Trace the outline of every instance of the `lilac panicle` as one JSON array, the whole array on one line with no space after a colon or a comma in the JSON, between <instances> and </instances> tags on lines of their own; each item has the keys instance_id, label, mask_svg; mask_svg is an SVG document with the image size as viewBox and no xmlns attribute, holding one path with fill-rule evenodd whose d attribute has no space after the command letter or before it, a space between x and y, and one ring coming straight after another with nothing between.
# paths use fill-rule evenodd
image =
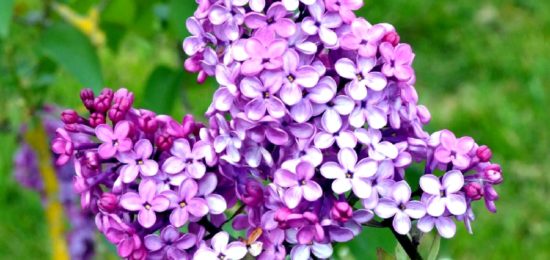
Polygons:
<instances>
[{"instance_id":1,"label":"lilac panicle","mask_svg":"<svg viewBox=\"0 0 550 260\"><path fill-rule=\"evenodd\" d=\"M492 152L488 147L479 145L470 137L457 137L448 129L429 134L423 128L431 119L430 111L418 102L413 65L415 55L410 45L402 42L394 27L386 23L372 24L354 14L364 3L360 0L294 0L272 1L240 0L197 0L198 8L186 23L191 35L183 43L184 52L190 57L185 61L185 69L198 74L197 81L203 83L207 77L214 77L219 86L206 113L208 125L198 124L188 115L181 123L169 117L133 107L133 95L126 90L104 90L97 96L85 89L80 96L89 113L88 118L69 112L64 114L65 126L52 146L61 165L73 157L77 171L75 185L85 206L95 213L98 227L119 250L120 255L131 259L175 254L181 257L239 259L249 255L262 259L290 259L328 258L332 256L334 243L352 240L376 216L385 219L382 223L400 234L407 234L415 224L425 233L434 228L445 238L454 236L457 220L469 226L474 217L471 203L483 199L489 211L496 211L495 202L499 198L494 187L503 181L501 167L491 162ZM164 241L175 241L181 236L171 229L185 227L197 239L192 246L166 248ZM417 162L425 165L420 187L412 187L407 181L408 168ZM245 238L232 238L222 229L226 222L247 233ZM92 141L75 146L71 136L76 133L88 134Z\"/></svg>"}]
</instances>

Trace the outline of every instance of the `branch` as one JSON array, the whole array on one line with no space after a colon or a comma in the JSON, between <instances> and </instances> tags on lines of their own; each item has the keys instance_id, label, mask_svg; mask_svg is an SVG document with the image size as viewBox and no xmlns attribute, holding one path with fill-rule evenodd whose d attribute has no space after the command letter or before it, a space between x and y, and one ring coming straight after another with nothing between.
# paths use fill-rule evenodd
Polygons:
<instances>
[{"instance_id":1,"label":"branch","mask_svg":"<svg viewBox=\"0 0 550 260\"><path fill-rule=\"evenodd\" d=\"M417 248L409 238L407 235L402 235L398 233L393 229L391 225L392 219L385 219L382 223L382 224L390 229L396 238L399 243L403 248L411 260L422 260L422 258L418 252Z\"/></svg>"}]
</instances>

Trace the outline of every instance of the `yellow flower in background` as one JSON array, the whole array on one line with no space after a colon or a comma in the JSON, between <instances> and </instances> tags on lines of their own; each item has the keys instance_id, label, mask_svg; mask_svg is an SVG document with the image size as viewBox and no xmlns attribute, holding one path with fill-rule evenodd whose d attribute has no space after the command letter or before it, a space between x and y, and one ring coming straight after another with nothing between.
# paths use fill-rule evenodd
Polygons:
<instances>
[{"instance_id":1,"label":"yellow flower in background","mask_svg":"<svg viewBox=\"0 0 550 260\"><path fill-rule=\"evenodd\" d=\"M48 142L48 138L46 135L45 130L41 124L36 124L25 136L26 141L30 144L37 153L39 165L39 170L42 176L47 199L45 206L46 216L48 224L48 230L52 247L52 259L61 260L68 260L69 256L64 233L64 226L65 220L62 206L58 197L58 189L59 189L55 171L52 165L51 153Z\"/></svg>"},{"instance_id":2,"label":"yellow flower in background","mask_svg":"<svg viewBox=\"0 0 550 260\"><path fill-rule=\"evenodd\" d=\"M88 12L87 16L83 16L77 13L67 6L62 4L54 3L53 6L54 10L69 23L78 29L87 36L88 36L93 44L98 47L103 46L105 42L105 35L99 26L99 11L97 6L92 7Z\"/></svg>"}]
</instances>

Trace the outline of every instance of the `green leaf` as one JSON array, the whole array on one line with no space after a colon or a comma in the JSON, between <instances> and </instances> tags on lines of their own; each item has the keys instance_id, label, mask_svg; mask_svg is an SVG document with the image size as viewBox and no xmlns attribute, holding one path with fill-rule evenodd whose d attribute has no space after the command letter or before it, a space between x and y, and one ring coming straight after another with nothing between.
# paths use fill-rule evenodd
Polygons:
<instances>
[{"instance_id":1,"label":"green leaf","mask_svg":"<svg viewBox=\"0 0 550 260\"><path fill-rule=\"evenodd\" d=\"M395 248L395 256L396 260L408 260L409 258L406 252L400 244L397 244Z\"/></svg>"},{"instance_id":2,"label":"green leaf","mask_svg":"<svg viewBox=\"0 0 550 260\"><path fill-rule=\"evenodd\" d=\"M135 4L133 0L113 0L115 1L110 1L106 8L102 14L102 21L104 21L112 23L126 26L130 26L134 21L136 14L136 8Z\"/></svg>"},{"instance_id":3,"label":"green leaf","mask_svg":"<svg viewBox=\"0 0 550 260\"><path fill-rule=\"evenodd\" d=\"M178 39L182 39L188 35L185 22L187 18L193 15L193 11L196 9L196 5L195 1L170 0L169 8L170 12L169 17L169 26L170 30L174 36Z\"/></svg>"},{"instance_id":4,"label":"green leaf","mask_svg":"<svg viewBox=\"0 0 550 260\"><path fill-rule=\"evenodd\" d=\"M160 114L170 114L174 105L175 100L180 96L180 87L182 79L182 73L174 70L165 66L160 66L155 68L153 72L150 75L147 81L143 99L143 103L144 107L152 110Z\"/></svg>"},{"instance_id":5,"label":"green leaf","mask_svg":"<svg viewBox=\"0 0 550 260\"><path fill-rule=\"evenodd\" d=\"M420 243L418 247L419 253L427 260L436 260L439 252L440 247L441 237L435 232L431 232L423 235L420 241Z\"/></svg>"},{"instance_id":6,"label":"green leaf","mask_svg":"<svg viewBox=\"0 0 550 260\"><path fill-rule=\"evenodd\" d=\"M3 38L7 36L9 32L9 28L11 23L13 11L13 5L15 1L13 0L1 0L0 3L0 38Z\"/></svg>"},{"instance_id":7,"label":"green leaf","mask_svg":"<svg viewBox=\"0 0 550 260\"><path fill-rule=\"evenodd\" d=\"M354 239L346 243L350 250L352 255L357 256L361 256L356 259L376 259L377 255L377 249L380 248L387 252L393 252L397 243L395 238L390 230L386 228L370 228L365 228L360 235Z\"/></svg>"},{"instance_id":8,"label":"green leaf","mask_svg":"<svg viewBox=\"0 0 550 260\"><path fill-rule=\"evenodd\" d=\"M377 256L377 260L396 260L395 256L393 256L387 252L383 249L381 248L377 248L376 251Z\"/></svg>"},{"instance_id":9,"label":"green leaf","mask_svg":"<svg viewBox=\"0 0 550 260\"><path fill-rule=\"evenodd\" d=\"M42 51L53 60L63 67L67 71L71 74L85 87L89 87L98 92L103 85L103 79L99 59L95 50L88 38L75 28L65 24L58 23L53 25L44 33L42 41Z\"/></svg>"}]
</instances>

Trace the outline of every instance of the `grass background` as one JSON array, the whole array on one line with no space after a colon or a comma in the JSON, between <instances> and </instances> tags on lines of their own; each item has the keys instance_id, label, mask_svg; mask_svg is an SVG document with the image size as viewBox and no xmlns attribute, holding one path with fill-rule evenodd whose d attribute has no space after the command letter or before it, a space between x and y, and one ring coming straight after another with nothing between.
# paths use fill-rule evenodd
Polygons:
<instances>
[{"instance_id":1,"label":"grass background","mask_svg":"<svg viewBox=\"0 0 550 260\"><path fill-rule=\"evenodd\" d=\"M550 16L550 2L535 0L494 0L480 1L458 0L426 0L418 1L396 0L379 1L367 0L359 13L372 23L389 22L396 27L403 41L411 44L416 54L414 66L418 78L416 86L422 103L430 109L433 118L428 130L448 128L460 135L472 135L479 143L489 145L495 155L494 161L502 163L505 181L498 189L501 197L497 214L489 214L480 202L475 208L477 218L473 225L474 235L469 235L461 225L456 237L442 243L441 257L457 259L550 259L550 173ZM9 34L1 41L0 114L0 259L43 259L51 252L40 197L36 194L20 187L12 178L12 157L17 144L16 137L18 126L29 118L28 105L35 99L68 107L79 106L78 93L82 83L66 67L58 66L49 58L43 59L43 27L29 22L42 12L49 1L16 0ZM99 28L106 34L106 44L94 47L100 65L103 82L114 88L124 86L135 92L137 106L155 107L160 105L147 97L164 94L149 91L154 87L175 86L168 95L174 96L173 104L162 108L179 118L187 112L200 116L205 111L215 86L212 81L200 86L194 83L194 76L183 72L181 67L180 44L185 35L184 24L194 7L192 0L166 1L135 1L114 0L100 2ZM382 246L391 252L390 235L383 231L368 231L351 243L339 246L337 256L343 259L364 259L366 252L372 257L376 247ZM78 13L84 14L98 1L61 1ZM33 72L42 65L49 67L45 76ZM54 22L64 20L54 13L49 19Z\"/></svg>"}]
</instances>

